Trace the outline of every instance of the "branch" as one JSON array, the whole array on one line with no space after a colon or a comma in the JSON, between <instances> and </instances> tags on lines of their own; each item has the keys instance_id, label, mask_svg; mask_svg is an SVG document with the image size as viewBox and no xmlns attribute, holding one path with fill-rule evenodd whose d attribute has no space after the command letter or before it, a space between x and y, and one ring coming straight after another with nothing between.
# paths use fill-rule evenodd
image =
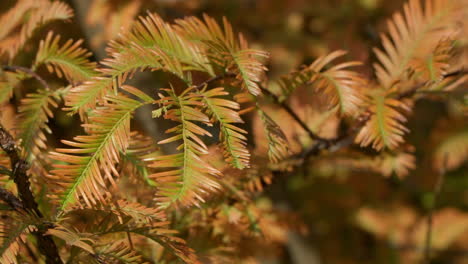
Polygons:
<instances>
[{"instance_id":1,"label":"branch","mask_svg":"<svg viewBox=\"0 0 468 264\"><path fill-rule=\"evenodd\" d=\"M352 144L355 136L360 129L365 125L370 118L372 114L370 111L366 111L357 118L357 123L351 128L343 135L335 139L331 140L327 140L329 144L325 144L322 142L317 142L297 155L295 155L303 160L299 165L301 165L311 156L316 156L320 154L320 151L327 149L334 152L340 149L348 146ZM400 100L404 98L408 98L414 96L419 89L427 84L427 82L417 84L410 89L397 95L396 99ZM468 70L463 69L455 71L443 75L442 80L450 77L454 77L466 74L468 74Z\"/></svg>"},{"instance_id":2,"label":"branch","mask_svg":"<svg viewBox=\"0 0 468 264\"><path fill-rule=\"evenodd\" d=\"M21 200L17 198L14 194L7 190L1 187L0 188L0 200L4 201L6 203L13 209L17 211L23 211L24 209L23 205Z\"/></svg>"},{"instance_id":3,"label":"branch","mask_svg":"<svg viewBox=\"0 0 468 264\"><path fill-rule=\"evenodd\" d=\"M465 69L464 68L451 72L444 74L442 78L444 79L446 78L453 77L461 75L468 74L468 69Z\"/></svg>"},{"instance_id":4,"label":"branch","mask_svg":"<svg viewBox=\"0 0 468 264\"><path fill-rule=\"evenodd\" d=\"M202 89L206 86L214 82L225 79L226 78L232 78L236 76L235 74L231 73L227 73L225 74L221 74L213 77L201 83L194 87L194 89L198 90Z\"/></svg>"},{"instance_id":5,"label":"branch","mask_svg":"<svg viewBox=\"0 0 468 264\"><path fill-rule=\"evenodd\" d=\"M321 151L327 149L330 151L335 152L339 150L352 144L355 136L360 129L364 126L371 117L371 114L368 110L358 117L355 125L350 128L347 132L335 139L330 140L330 144L326 145L319 142L315 143L297 156L302 159L302 164L310 157L319 155Z\"/></svg>"},{"instance_id":6,"label":"branch","mask_svg":"<svg viewBox=\"0 0 468 264\"><path fill-rule=\"evenodd\" d=\"M432 248L432 251L436 252L438 254L442 254L444 253L449 255L447 256L456 257L467 257L468 255L468 250L460 248L449 248L445 249L441 248ZM424 248L418 245L412 244L398 244L388 243L388 246L392 249L404 252L407 251L424 252Z\"/></svg>"},{"instance_id":7,"label":"branch","mask_svg":"<svg viewBox=\"0 0 468 264\"><path fill-rule=\"evenodd\" d=\"M11 177L16 184L21 202L24 209L33 213L39 217L43 216L38 207L30 188L30 183L29 178L26 172L28 168L28 165L26 161L20 158L20 154L13 138L4 128L0 123L0 148L9 156L12 170L12 175ZM33 232L37 240L37 244L40 252L46 256L46 264L59 264L63 263L58 253L57 246L50 236L45 236L45 232L44 228L38 228L38 231Z\"/></svg>"},{"instance_id":8,"label":"branch","mask_svg":"<svg viewBox=\"0 0 468 264\"><path fill-rule=\"evenodd\" d=\"M321 143L322 144L327 146L332 143L332 140L326 139L319 136L310 129L299 117L286 103L280 101L278 97L273 93L264 87L260 86L261 91L273 99L275 103L282 108L302 127L308 134L310 138ZM207 85L216 81L221 80L227 78L233 78L237 75L229 72L224 74L215 76L209 79L194 87L197 91L201 89Z\"/></svg>"},{"instance_id":9,"label":"branch","mask_svg":"<svg viewBox=\"0 0 468 264\"><path fill-rule=\"evenodd\" d=\"M26 73L37 80L38 81L43 85L46 90L50 90L50 88L46 81L39 75L35 72L28 68L20 66L10 65L2 65L1 68L2 70L11 72L15 72L20 71Z\"/></svg>"},{"instance_id":10,"label":"branch","mask_svg":"<svg viewBox=\"0 0 468 264\"><path fill-rule=\"evenodd\" d=\"M433 198L428 210L427 215L427 227L425 240L424 253L423 263L427 263L428 264L430 263L431 253L432 235L433 227L433 213L440 193L444 182L445 176L445 169L443 169L439 172L439 176L435 185L433 193ZM447 155L445 155L444 160L444 168L446 167L447 159Z\"/></svg>"},{"instance_id":11,"label":"branch","mask_svg":"<svg viewBox=\"0 0 468 264\"><path fill-rule=\"evenodd\" d=\"M26 173L28 168L28 164L24 160L20 159L15 142L12 136L5 130L0 123L0 146L3 150L9 157L13 175L11 177L14 181L18 188L18 192L21 200L23 204L24 208L30 210L40 217L42 217L42 215L38 209L38 206L34 199L33 195L30 189L30 184L29 179Z\"/></svg>"},{"instance_id":12,"label":"branch","mask_svg":"<svg viewBox=\"0 0 468 264\"><path fill-rule=\"evenodd\" d=\"M329 139L323 138L319 136L310 129L300 118L285 102L281 102L279 98L273 93L267 89L263 87L260 87L263 93L264 93L273 99L275 103L276 104L286 111L298 124L306 131L310 138L316 141L321 145L328 147L328 146L334 141Z\"/></svg>"},{"instance_id":13,"label":"branch","mask_svg":"<svg viewBox=\"0 0 468 264\"><path fill-rule=\"evenodd\" d=\"M428 82L424 82L414 86L406 91L398 94L396 97L396 99L400 100L401 99L411 97L416 93L417 93L420 88L424 87L427 83ZM455 77L461 75L468 74L468 70L464 69L460 69L452 72L447 73L443 75L441 80L443 80L450 77Z\"/></svg>"}]
</instances>

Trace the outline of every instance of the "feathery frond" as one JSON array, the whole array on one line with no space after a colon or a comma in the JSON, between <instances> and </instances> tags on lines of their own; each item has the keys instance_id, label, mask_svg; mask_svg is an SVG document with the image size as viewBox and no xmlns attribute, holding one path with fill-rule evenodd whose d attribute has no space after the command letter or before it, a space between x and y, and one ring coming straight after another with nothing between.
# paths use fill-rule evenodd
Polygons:
<instances>
[{"instance_id":1,"label":"feathery frond","mask_svg":"<svg viewBox=\"0 0 468 264\"><path fill-rule=\"evenodd\" d=\"M249 167L250 154L246 146L246 142L247 138L245 137L246 131L234 125L236 123L244 123L237 110L241 108L238 103L233 101L221 98L220 97L230 94L223 89L225 88L220 87L201 92L206 105L207 113L211 118L213 123L217 121L220 125L220 140L223 145L223 153L225 160L231 164L235 168L241 169Z\"/></svg>"},{"instance_id":2,"label":"feathery frond","mask_svg":"<svg viewBox=\"0 0 468 264\"><path fill-rule=\"evenodd\" d=\"M108 207L110 211L117 215L121 217L126 216L131 216L136 223L145 223L149 224L155 221L166 221L166 216L164 212L156 208L151 208L136 202L131 202L124 200L119 200L114 203L107 204L105 207Z\"/></svg>"},{"instance_id":3,"label":"feathery frond","mask_svg":"<svg viewBox=\"0 0 468 264\"><path fill-rule=\"evenodd\" d=\"M264 124L264 128L268 141L268 155L271 162L277 163L283 160L289 155L289 151L287 139L285 135L281 129L264 111L257 107L257 111L260 117Z\"/></svg>"},{"instance_id":4,"label":"feathery frond","mask_svg":"<svg viewBox=\"0 0 468 264\"><path fill-rule=\"evenodd\" d=\"M142 256L130 248L124 240L119 240L103 246L95 249L97 258L99 263L111 263L132 264L149 264L149 262L143 261Z\"/></svg>"},{"instance_id":5,"label":"feathery frond","mask_svg":"<svg viewBox=\"0 0 468 264\"><path fill-rule=\"evenodd\" d=\"M280 99L284 102L296 89L303 86L310 87L323 94L331 108L337 107L338 113L351 116L357 115L360 106L363 102L363 92L364 81L357 72L352 71L347 68L360 65L360 62L354 61L338 64L328 69L324 68L334 60L347 53L343 51L339 50L318 58L309 66L299 71L295 71L287 75L282 77L278 83L281 91Z\"/></svg>"},{"instance_id":6,"label":"feathery frond","mask_svg":"<svg viewBox=\"0 0 468 264\"><path fill-rule=\"evenodd\" d=\"M280 89L279 92L279 98L281 102L285 101L299 88L309 84L312 78L315 74L317 73L307 68L301 70L290 72L289 74L281 76L277 82Z\"/></svg>"},{"instance_id":7,"label":"feathery frond","mask_svg":"<svg viewBox=\"0 0 468 264\"><path fill-rule=\"evenodd\" d=\"M448 170L452 170L457 168L465 162L468 158L468 132L465 128L465 130L458 131L447 136L447 138L439 144L434 154L433 161L434 159L434 168L439 171Z\"/></svg>"},{"instance_id":8,"label":"feathery frond","mask_svg":"<svg viewBox=\"0 0 468 264\"><path fill-rule=\"evenodd\" d=\"M128 146L128 142L130 135L130 120L134 111L141 106L153 102L152 98L135 88L128 86L124 86L123 89L138 98L139 100L132 99L122 94L105 96L107 103L103 106L96 109L90 117L89 123L83 125L88 131L88 135L78 136L73 139L76 141L61 141L65 144L76 148L70 149L57 149L57 151L51 153L53 159L67 163L69 164L62 164L58 163L54 165L55 169L51 171L50 178L57 182L61 186L60 191L60 205L62 210L66 209L71 205L76 203L81 196L87 206L91 206L104 199L102 192L107 188L103 178L107 178L112 184L114 181L112 176L117 174L115 164L119 160L120 152L124 151Z\"/></svg>"},{"instance_id":9,"label":"feathery frond","mask_svg":"<svg viewBox=\"0 0 468 264\"><path fill-rule=\"evenodd\" d=\"M67 97L67 105L72 112L79 112L82 116L86 108L95 108L96 102L100 102L103 97L112 89L116 90L130 77L138 70L144 70L148 68L153 71L156 70L162 70L173 74L190 85L191 83L189 71L197 71L206 72L213 77L214 73L200 49L195 45L176 33L170 24L164 22L160 17L155 14L150 14L146 17L141 19L135 25L132 30L121 35L120 38L112 42L108 50L111 56L101 63L108 67L99 70L106 77L96 77L89 81L79 86L72 89Z\"/></svg>"},{"instance_id":10,"label":"feathery frond","mask_svg":"<svg viewBox=\"0 0 468 264\"><path fill-rule=\"evenodd\" d=\"M85 49L80 47L82 40L74 42L70 39L65 43L59 46L60 36L55 34L50 30L45 40L41 40L38 52L37 53L35 62L33 67L36 68L43 64L47 66L49 72L54 73L60 78L63 76L72 84L84 81L95 75L96 63L88 61L88 59L91 55L91 53Z\"/></svg>"},{"instance_id":11,"label":"feathery frond","mask_svg":"<svg viewBox=\"0 0 468 264\"><path fill-rule=\"evenodd\" d=\"M168 229L167 223L161 223L153 224L153 226L139 225L134 225L124 222L124 224L115 223L101 233L101 235L120 233L130 233L145 237L163 246L163 247L171 252L182 260L187 263L199 263L193 249L189 248L184 240L180 238L173 236L177 231L172 230Z\"/></svg>"},{"instance_id":12,"label":"feathery frond","mask_svg":"<svg viewBox=\"0 0 468 264\"><path fill-rule=\"evenodd\" d=\"M111 42L108 52L112 54L123 54L124 58L129 53L134 53L138 51L134 49L147 50L159 54L163 57L168 58L161 58L162 63L166 65L164 68L169 72L173 73L183 79L187 77L183 73L183 71L195 70L207 73L211 76L215 75L208 59L199 47L187 39L184 35L177 32L172 24L164 22L159 15L150 13L145 17L140 17L131 30L123 34L116 40ZM180 66L174 67L176 62L180 62Z\"/></svg>"},{"instance_id":13,"label":"feathery frond","mask_svg":"<svg viewBox=\"0 0 468 264\"><path fill-rule=\"evenodd\" d=\"M108 41L114 39L118 34L124 30L128 30L135 22L135 18L141 11L141 7L144 2L139 0L133 1L118 2L118 4L113 1L103 1L100 0L91 2L87 9L85 20L87 26L98 31L90 38L89 42L93 49L102 47Z\"/></svg>"},{"instance_id":14,"label":"feathery frond","mask_svg":"<svg viewBox=\"0 0 468 264\"><path fill-rule=\"evenodd\" d=\"M135 49L129 49L123 53L114 53L112 58L105 59L102 63L110 68L99 69L101 76L96 76L80 85L72 88L66 98L66 110L70 110L74 113L79 112L82 118L86 110L93 109L102 102L105 95L109 94L112 89L116 91L120 88L127 79L132 77L137 70L142 70L149 68L152 70L160 70L166 67L170 67L173 73L177 73L180 78L183 74L182 64L177 60L163 54L156 48L153 49L140 47L135 44L131 44Z\"/></svg>"},{"instance_id":15,"label":"feathery frond","mask_svg":"<svg viewBox=\"0 0 468 264\"><path fill-rule=\"evenodd\" d=\"M377 165L377 167L384 176L388 177L394 173L400 178L407 176L411 170L416 168L416 159L414 155L410 153L402 152L404 151L392 154L385 153L382 157L378 158L381 161Z\"/></svg>"},{"instance_id":16,"label":"feathery frond","mask_svg":"<svg viewBox=\"0 0 468 264\"><path fill-rule=\"evenodd\" d=\"M33 34L36 29L46 24L56 20L67 20L73 16L73 10L65 3L57 1L49 2L51 1L38 1L37 5L33 5L31 8L27 8L30 13L27 17L27 21L22 26L19 32L15 32L0 40L0 54L6 53L10 59L16 56L17 52L21 49L26 42Z\"/></svg>"},{"instance_id":17,"label":"feathery frond","mask_svg":"<svg viewBox=\"0 0 468 264\"><path fill-rule=\"evenodd\" d=\"M23 148L23 152L29 156L37 154L40 149L46 149L46 143L45 145L46 138L44 131L51 134L51 131L47 124L48 123L48 119L53 117L52 109L57 108L61 98L61 94L66 90L64 88L53 91L38 90L37 93L28 94L21 100L21 104L19 107L19 114L18 119L21 120L19 130L20 132L19 137L21 140L21 145Z\"/></svg>"},{"instance_id":18,"label":"feathery frond","mask_svg":"<svg viewBox=\"0 0 468 264\"><path fill-rule=\"evenodd\" d=\"M233 184L238 188L237 193L240 193L240 190L245 190L244 192L247 196L250 194L254 194L262 192L264 188L272 183L273 175L268 168L268 160L263 158L262 162L257 162L247 169L241 172L233 177L229 177L228 180L231 179ZM235 173L228 172L223 172L227 176Z\"/></svg>"},{"instance_id":19,"label":"feathery frond","mask_svg":"<svg viewBox=\"0 0 468 264\"><path fill-rule=\"evenodd\" d=\"M424 10L421 4L421 0L410 0L404 7L404 13L397 12L388 23L389 34L381 36L384 50L374 49L380 63L375 65L376 73L380 84L385 88L389 88L399 80L406 71L411 70L411 64L415 65L415 61L420 61L419 65L428 63L427 69L430 69L431 65L430 54L432 54L441 40L451 38L456 31L455 28L457 23L463 21L464 11L467 5L466 1L460 0L424 0L425 5Z\"/></svg>"},{"instance_id":20,"label":"feathery frond","mask_svg":"<svg viewBox=\"0 0 468 264\"><path fill-rule=\"evenodd\" d=\"M122 161L121 166L124 171L128 171L128 173L131 178L135 178L139 177L145 181L149 186L155 187L156 183L148 177L151 173L150 169L148 166L156 157L161 156L161 153L151 137L143 136L140 134L133 131L130 139L129 146L126 151L122 156L123 160ZM148 144L149 141L152 144Z\"/></svg>"},{"instance_id":21,"label":"feathery frond","mask_svg":"<svg viewBox=\"0 0 468 264\"><path fill-rule=\"evenodd\" d=\"M435 82L440 81L442 77L446 72L449 66L450 66L449 61L452 56L454 44L452 40L446 39L439 42L432 52L429 53L425 58L413 59L409 62L409 66L418 76L424 80L429 80Z\"/></svg>"},{"instance_id":22,"label":"feathery frond","mask_svg":"<svg viewBox=\"0 0 468 264\"><path fill-rule=\"evenodd\" d=\"M165 118L178 122L178 125L166 131L168 133L174 133L175 135L157 143L164 144L176 141L182 141L182 143L176 148L182 152L175 154L157 157L150 167L157 168L168 168L169 170L152 174L150 177L160 184L160 189L158 199L163 207L175 203L179 203L184 206L196 205L204 201L202 194L214 191L220 187L214 177L220 175L219 171L198 156L208 154L207 147L199 136L211 136L211 134L195 123L207 125L211 125L209 118L197 108L203 107L202 97L200 94L191 92L192 88L188 88L182 94L178 95L171 89L162 89L167 95L160 95L160 103L168 109L164 116Z\"/></svg>"},{"instance_id":23,"label":"feathery frond","mask_svg":"<svg viewBox=\"0 0 468 264\"><path fill-rule=\"evenodd\" d=\"M14 264L18 263L16 257L19 251L20 243L25 241L25 235L30 232L29 224L25 222L20 222L16 224L7 224L0 222L0 263L14 263Z\"/></svg>"},{"instance_id":24,"label":"feathery frond","mask_svg":"<svg viewBox=\"0 0 468 264\"><path fill-rule=\"evenodd\" d=\"M12 97L14 88L15 86L10 83L11 82L5 81L0 81L0 105L7 101Z\"/></svg>"},{"instance_id":25,"label":"feathery frond","mask_svg":"<svg viewBox=\"0 0 468 264\"><path fill-rule=\"evenodd\" d=\"M144 237L159 244L182 260L187 263L198 263L197 257L194 252L194 250L187 246L186 242L183 239L173 236L178 232L169 228L170 222L166 220L163 210L153 216L152 220L149 224L139 220L140 216L135 219L133 218L134 214L128 215L123 215L113 210L100 209L96 210L96 209L91 210L85 209L93 214L93 219L86 224L83 231L95 234L98 239L98 243L101 241L108 241L108 237L115 241L117 235L122 235L133 234ZM65 220L75 213L80 213L81 209L69 211Z\"/></svg>"},{"instance_id":26,"label":"feathery frond","mask_svg":"<svg viewBox=\"0 0 468 264\"><path fill-rule=\"evenodd\" d=\"M77 86L70 89L65 99L65 106L64 110L69 111L73 113L79 113L82 120L83 120L87 112L96 108L98 103L102 104L103 99L112 88L114 84L114 79L100 76L96 76L87 81L82 84ZM115 81L117 84L116 86L122 82L120 82L122 76Z\"/></svg>"},{"instance_id":27,"label":"feathery frond","mask_svg":"<svg viewBox=\"0 0 468 264\"><path fill-rule=\"evenodd\" d=\"M241 37L241 49L235 53L231 51L232 61L230 65L226 68L227 72L233 72L237 74L236 78L240 83L242 88L250 92L252 95L257 96L262 93L259 84L262 80L264 74L267 69L263 62L269 56L267 52L252 49L248 49L246 41Z\"/></svg>"},{"instance_id":28,"label":"feathery frond","mask_svg":"<svg viewBox=\"0 0 468 264\"><path fill-rule=\"evenodd\" d=\"M83 236L83 234L79 234L78 232L71 230L71 229L61 225L57 225L53 228L48 230L46 234L54 236L61 239L66 243L71 246L74 246L82 249L91 254L95 254L93 247L93 246L95 242L93 239L89 238L90 234L86 235L88 236Z\"/></svg>"},{"instance_id":29,"label":"feathery frond","mask_svg":"<svg viewBox=\"0 0 468 264\"><path fill-rule=\"evenodd\" d=\"M179 26L178 31L189 39L202 44L212 63L216 65L226 72L235 73L237 79L240 83L242 88L248 91L255 96L260 94L261 90L258 84L262 79L264 73L267 69L262 62L269 56L267 52L248 48L248 44L241 34L236 38L231 25L226 18L223 18L223 28L211 17L204 15L204 21L194 17L183 18L175 21Z\"/></svg>"},{"instance_id":30,"label":"feathery frond","mask_svg":"<svg viewBox=\"0 0 468 264\"><path fill-rule=\"evenodd\" d=\"M0 105L7 101L12 97L13 93L13 91L15 88L21 81L24 75L20 73L7 72L3 72L0 81Z\"/></svg>"},{"instance_id":31,"label":"feathery frond","mask_svg":"<svg viewBox=\"0 0 468 264\"><path fill-rule=\"evenodd\" d=\"M457 25L468 13L468 0L408 0L403 12L396 14L389 23L389 34L382 36L383 48L375 51L379 64L375 66L377 80L365 79L354 67L361 64L356 61L344 61L346 52L338 50L319 57L309 65L282 77L276 90L267 87L265 62L270 54L249 47L243 36L235 32L226 18L219 22L206 15L201 19L190 17L166 23L159 15L148 13L133 24L133 19L146 0L97 0L94 18L107 12L129 18L121 33L107 48L107 57L98 64L80 41L66 40L51 31L38 43L32 43L36 31L51 20L71 18L73 11L59 0L18 0L17 4L0 19L0 60L4 61L0 75L0 209L7 210L0 218L0 262L61 262L61 257L68 257L66 263L146 263L146 257L162 263L200 263L189 242L202 254L202 262L251 262L288 241L286 228L296 230L292 213L275 211L270 200L260 196L266 186L272 183L278 173L289 174L299 199L310 186L310 179L297 177L311 173L318 176L354 176L360 173L370 180L376 175L404 177L414 169L421 154L405 143L407 116L417 98L429 95L441 100L448 98L450 121L442 124L443 132L435 135L433 165L440 173L463 166L468 157L468 133L460 120L465 106L457 88L468 80L464 68L466 39L458 37ZM80 116L84 133L66 141L46 157L41 154L48 146L58 144L47 140L71 131L45 136L51 132L48 124L60 102L65 97L65 109ZM152 90L157 93L158 100L127 84L139 71L152 71L144 79L136 78L134 83L160 81ZM172 123L165 139L157 142L130 129L134 121L144 121L135 128L151 132ZM309 57L303 53L290 53L281 47L274 52L284 56L294 55L286 64ZM75 128L74 120L61 118L61 112L57 112L56 128ZM163 123L145 119L131 120L140 107L148 117L165 119ZM343 183L322 181L314 187L342 189ZM266 92L276 107L262 108L261 91ZM359 197L375 197L364 189L359 181L350 180L345 183L363 189ZM339 208L352 209L356 204L334 198ZM118 23L109 22L103 31L116 33ZM71 83L70 87L60 88L48 79ZM331 197L325 192L316 197L319 204ZM353 139L364 149L350 147ZM164 152L158 150L157 144L165 144ZM40 82L46 89L36 89L35 84ZM158 104L157 108L147 109L148 104ZM255 133L250 139L246 126ZM342 198L354 198L346 193Z\"/></svg>"},{"instance_id":32,"label":"feathery frond","mask_svg":"<svg viewBox=\"0 0 468 264\"><path fill-rule=\"evenodd\" d=\"M47 0L39 0L35 1L25 0L18 0L15 5L6 12L0 16L0 25L3 25L0 29L0 39L4 39L12 30L16 28L21 24L26 12L32 8L37 8L43 5L49 1Z\"/></svg>"},{"instance_id":33,"label":"feathery frond","mask_svg":"<svg viewBox=\"0 0 468 264\"><path fill-rule=\"evenodd\" d=\"M328 100L329 104L333 107L337 106L340 114L348 115L352 116L357 114L360 106L363 102L362 92L362 88L364 84L363 80L356 72L348 70L349 67L361 65L361 62L353 61L339 64L325 70L324 67L332 61L341 56L347 53L339 50L319 58L310 65L307 70L310 70L317 73L313 75L311 80L312 84L317 91L322 92Z\"/></svg>"},{"instance_id":34,"label":"feathery frond","mask_svg":"<svg viewBox=\"0 0 468 264\"><path fill-rule=\"evenodd\" d=\"M403 110L410 111L410 109L401 101L387 97L383 91L376 91L372 96L372 101L370 102L369 111L371 112L371 116L363 128L359 132L354 141L363 147L371 145L375 150L380 150L386 147L390 149L395 149L400 143L404 142L403 135L409 131L402 123L406 122L406 117L400 112Z\"/></svg>"}]
</instances>

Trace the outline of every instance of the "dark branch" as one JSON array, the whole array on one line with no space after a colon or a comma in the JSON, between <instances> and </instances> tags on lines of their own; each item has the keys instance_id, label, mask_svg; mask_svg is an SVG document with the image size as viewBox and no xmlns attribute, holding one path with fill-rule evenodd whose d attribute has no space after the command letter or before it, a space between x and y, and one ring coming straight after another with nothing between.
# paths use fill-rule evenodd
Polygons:
<instances>
[{"instance_id":1,"label":"dark branch","mask_svg":"<svg viewBox=\"0 0 468 264\"><path fill-rule=\"evenodd\" d=\"M20 158L20 154L13 138L4 128L0 123L0 147L9 157L12 170L12 178L16 185L18 190L20 200L23 208L41 218L43 216L39 209L32 192L30 188L30 182L27 173L28 165L26 161ZM36 237L39 251L46 256L46 264L59 264L63 263L60 257L55 243L50 236L45 236L46 229L38 228L38 231L32 232Z\"/></svg>"},{"instance_id":2,"label":"dark branch","mask_svg":"<svg viewBox=\"0 0 468 264\"><path fill-rule=\"evenodd\" d=\"M409 89L408 90L398 94L396 97L396 99L401 100L401 99L410 97L417 93L420 88L424 87L427 83L428 82L424 82L419 84L418 84ZM454 77L466 74L468 74L468 70L462 69L460 70L459 70L447 73L442 76L442 80L446 79L447 78Z\"/></svg>"},{"instance_id":3,"label":"dark branch","mask_svg":"<svg viewBox=\"0 0 468 264\"><path fill-rule=\"evenodd\" d=\"M468 69L466 69L462 68L462 69L447 73L443 75L444 80L446 78L458 76L468 74Z\"/></svg>"},{"instance_id":4,"label":"dark branch","mask_svg":"<svg viewBox=\"0 0 468 264\"><path fill-rule=\"evenodd\" d=\"M364 113L357 118L357 122L345 133L337 138L333 140L327 145L320 143L322 142L317 142L310 147L306 149L301 153L297 156L302 159L302 163L306 162L308 158L312 156L316 156L320 154L320 151L327 149L330 151L334 152L339 150L352 144L354 140L354 138L357 133L367 122L370 119L371 115L368 111Z\"/></svg>"},{"instance_id":5,"label":"dark branch","mask_svg":"<svg viewBox=\"0 0 468 264\"><path fill-rule=\"evenodd\" d=\"M206 86L214 82L222 80L226 78L230 78L235 77L235 74L229 73L225 73L227 74L223 74L215 76L201 83L194 87L194 89L198 90L202 89Z\"/></svg>"},{"instance_id":6,"label":"dark branch","mask_svg":"<svg viewBox=\"0 0 468 264\"><path fill-rule=\"evenodd\" d=\"M306 131L310 138L327 147L331 144L333 140L323 138L319 136L311 130L289 106L284 102L280 101L280 99L273 93L267 89L263 87L261 87L262 92L274 100L275 104L276 104L286 111L301 127Z\"/></svg>"},{"instance_id":7,"label":"dark branch","mask_svg":"<svg viewBox=\"0 0 468 264\"><path fill-rule=\"evenodd\" d=\"M24 209L23 205L20 199L19 199L12 193L5 189L1 187L0 188L0 200L4 201L7 204L13 209L19 211L23 211Z\"/></svg>"},{"instance_id":8,"label":"dark branch","mask_svg":"<svg viewBox=\"0 0 468 264\"><path fill-rule=\"evenodd\" d=\"M424 263L430 264L432 243L433 223L433 216L435 207L444 182L445 176L445 168L439 172L439 174L434 189L432 202L428 208L427 217L427 227L425 240L424 253ZM447 161L447 155L445 155L444 160L444 168L446 167Z\"/></svg>"},{"instance_id":9,"label":"dark branch","mask_svg":"<svg viewBox=\"0 0 468 264\"><path fill-rule=\"evenodd\" d=\"M33 195L30 189L30 184L29 179L26 173L28 165L25 161L20 158L15 142L12 136L0 125L0 146L3 150L9 157L12 170L12 178L18 188L18 192L23 204L24 208L30 210L36 214L40 217L42 216L38 209L38 206L34 199Z\"/></svg>"},{"instance_id":10,"label":"dark branch","mask_svg":"<svg viewBox=\"0 0 468 264\"><path fill-rule=\"evenodd\" d=\"M467 257L468 255L468 250L460 248L432 248L432 251L438 254L447 254L452 257ZM389 243L388 246L393 249L396 250L404 252L407 251L420 252L424 252L424 248L418 245L412 244L397 244Z\"/></svg>"},{"instance_id":11,"label":"dark branch","mask_svg":"<svg viewBox=\"0 0 468 264\"><path fill-rule=\"evenodd\" d=\"M43 85L46 90L50 90L50 88L46 81L39 75L35 72L28 68L20 66L10 65L2 65L1 68L5 71L15 72L20 71L26 73L37 80L38 81Z\"/></svg>"}]
</instances>

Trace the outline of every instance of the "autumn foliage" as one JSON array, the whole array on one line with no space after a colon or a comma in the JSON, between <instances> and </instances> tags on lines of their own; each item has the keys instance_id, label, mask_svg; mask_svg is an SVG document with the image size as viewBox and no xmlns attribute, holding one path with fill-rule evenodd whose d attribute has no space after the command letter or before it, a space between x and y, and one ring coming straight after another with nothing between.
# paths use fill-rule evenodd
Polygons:
<instances>
[{"instance_id":1,"label":"autumn foliage","mask_svg":"<svg viewBox=\"0 0 468 264\"><path fill-rule=\"evenodd\" d=\"M401 263L416 263L421 260L441 259L452 250L467 250L468 218L466 201L437 207L448 177L460 178L466 197L468 145L467 121L468 2L463 0L410 0L391 16L374 47L360 54L338 49L320 53L280 74L274 65L281 53L257 42L253 45L220 13L172 18L145 9L146 1L91 1L84 27L96 27L101 17L110 23L85 42L64 29L68 25L77 25L73 8L65 2L44 0L19 0L4 7L0 17L0 206L0 263L260 263L264 258L295 259L292 236L307 237L325 225L335 241L345 239L332 230L352 230L360 246L364 236L378 245L391 244ZM437 102L446 113L435 115L432 125L419 123L431 113L420 102ZM330 252L325 243L319 248L327 263L359 263ZM421 184L429 190L424 194L400 190ZM424 206L416 206L410 195L422 197ZM322 195L328 185L331 190L332 197ZM197 7L181 4L183 10Z\"/></svg>"}]
</instances>

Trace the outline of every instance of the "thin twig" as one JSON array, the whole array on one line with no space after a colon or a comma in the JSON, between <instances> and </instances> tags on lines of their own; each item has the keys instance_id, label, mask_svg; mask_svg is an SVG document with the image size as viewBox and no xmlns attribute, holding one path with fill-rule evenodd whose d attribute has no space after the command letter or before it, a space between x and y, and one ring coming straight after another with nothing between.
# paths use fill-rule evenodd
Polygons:
<instances>
[{"instance_id":1,"label":"thin twig","mask_svg":"<svg viewBox=\"0 0 468 264\"><path fill-rule=\"evenodd\" d=\"M464 249L448 248L432 248L432 251L438 253L444 253L449 255L452 257L468 257L468 250ZM399 244L395 245L391 243L388 243L389 247L395 250L402 251L407 251L424 252L425 248L421 246L413 244Z\"/></svg>"},{"instance_id":2,"label":"thin twig","mask_svg":"<svg viewBox=\"0 0 468 264\"><path fill-rule=\"evenodd\" d=\"M429 207L428 209L427 216L427 227L425 241L424 254L423 263L428 264L430 263L432 243L433 220L433 213L436 206L436 203L444 182L445 176L445 169L442 169L439 174L439 176L435 185L433 193L433 197L432 202ZM445 155L444 160L444 168L447 161L447 155Z\"/></svg>"},{"instance_id":3,"label":"thin twig","mask_svg":"<svg viewBox=\"0 0 468 264\"><path fill-rule=\"evenodd\" d=\"M337 138L330 141L330 144L326 145L321 143L322 142L317 142L296 156L301 159L302 162L298 165L304 164L307 161L309 157L319 155L321 151L326 149L330 151L335 152L339 150L352 144L354 140L356 134L367 122L370 118L371 115L370 112L365 112L358 117L355 125L350 128L347 132Z\"/></svg>"},{"instance_id":4,"label":"thin twig","mask_svg":"<svg viewBox=\"0 0 468 264\"><path fill-rule=\"evenodd\" d=\"M129 231L126 232L126 233L130 248L130 249L134 250L134 245L132 240L131 235Z\"/></svg>"},{"instance_id":5,"label":"thin twig","mask_svg":"<svg viewBox=\"0 0 468 264\"><path fill-rule=\"evenodd\" d=\"M302 128L306 131L310 138L319 142L326 147L327 147L331 144L333 140L323 138L319 136L310 129L292 109L291 107L284 102L283 102L273 93L267 89L263 87L260 87L263 93L264 93L274 100L274 102L289 114Z\"/></svg>"},{"instance_id":6,"label":"thin twig","mask_svg":"<svg viewBox=\"0 0 468 264\"><path fill-rule=\"evenodd\" d=\"M50 90L50 88L46 81L39 75L37 73L30 69L25 67L12 65L2 65L1 68L5 71L15 72L20 71L26 73L37 80L38 81L43 85L46 90Z\"/></svg>"},{"instance_id":7,"label":"thin twig","mask_svg":"<svg viewBox=\"0 0 468 264\"><path fill-rule=\"evenodd\" d=\"M443 77L444 79L450 77L458 76L461 75L468 74L468 69L465 69L464 68L451 72L444 74Z\"/></svg>"},{"instance_id":8,"label":"thin twig","mask_svg":"<svg viewBox=\"0 0 468 264\"><path fill-rule=\"evenodd\" d=\"M209 84L226 78L230 78L235 77L235 74L231 73L227 73L225 74L221 74L213 77L201 83L194 87L194 89L198 90L203 89L206 85L210 85Z\"/></svg>"}]
</instances>

